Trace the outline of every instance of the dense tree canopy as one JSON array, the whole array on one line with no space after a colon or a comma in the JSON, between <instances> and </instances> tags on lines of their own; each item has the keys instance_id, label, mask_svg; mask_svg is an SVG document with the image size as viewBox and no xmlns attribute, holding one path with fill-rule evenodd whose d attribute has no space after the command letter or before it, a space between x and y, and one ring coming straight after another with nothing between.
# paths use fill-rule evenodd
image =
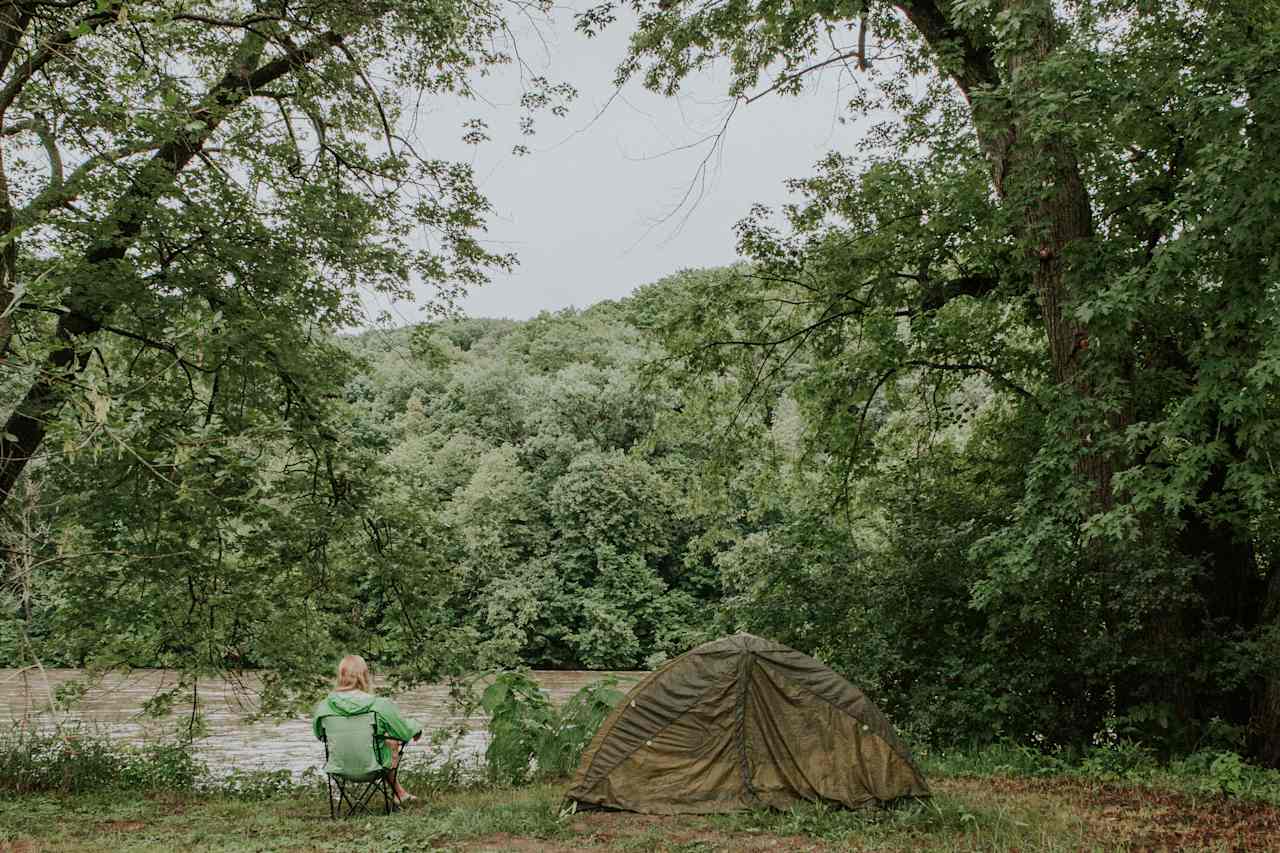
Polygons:
<instances>
[{"instance_id":1,"label":"dense tree canopy","mask_svg":"<svg viewBox=\"0 0 1280 853\"><path fill-rule=\"evenodd\" d=\"M814 63L856 62L853 112L882 120L855 153L831 154L813 179L797 182L803 201L785 211L791 228L781 232L759 211L740 225L741 247L759 268L731 288L707 289L692 306L684 348L704 372L735 358L768 383L801 350L813 355L812 370L794 385L816 446L830 453L844 483L901 455L877 414L918 393L931 440L1002 421L986 460L971 459L954 475L929 455L919 504L970 530L954 557L982 565L968 581L971 604L992 620L983 640L1008 655L1013 644L1057 655L1034 688L1013 689L1006 700L1069 709L1041 733L1079 738L1107 712L1154 721L1190 741L1210 717L1244 726L1267 761L1280 761L1280 575L1275 565L1279 284L1276 271L1280 97L1280 12L1273 3L1005 2L707 3L636 3L642 22L620 76L641 75L650 87L674 92L690 70L725 57L733 64L732 95L798 87ZM999 471L1005 506L937 504L978 463ZM997 399L977 412L955 398L977 380ZM582 18L588 30L612 15L602 6ZM749 342L750 355L727 355L723 341Z\"/></svg>"},{"instance_id":2,"label":"dense tree canopy","mask_svg":"<svg viewBox=\"0 0 1280 853\"><path fill-rule=\"evenodd\" d=\"M708 524L697 502L690 445L653 440L654 416L677 400L667 384L644 373L660 353L654 341L606 305L582 314L546 315L530 322L457 321L330 341L361 369L326 406L326 423L342 437L320 472L286 440L258 433L204 447L162 477L150 477L138 457L109 448L48 460L24 478L28 561L46 563L10 602L19 617L0 639L0 652L10 659L104 666L166 666L197 672L250 665L287 676L280 687L301 689L344 648L359 648L411 680L485 665L640 669L708 636L719 585L700 535ZM333 478L342 494L311 488L316 476Z\"/></svg>"},{"instance_id":3,"label":"dense tree canopy","mask_svg":"<svg viewBox=\"0 0 1280 853\"><path fill-rule=\"evenodd\" d=\"M513 259L485 248L480 239L488 204L475 187L469 166L436 158L416 125L416 109L436 98L466 96L469 76L509 60L504 13L541 9L535 4L375 2L154 2L17 0L0 4L0 382L6 420L0 440L0 506L14 518L21 475L31 466L58 465L54 486L81 527L53 530L69 550L116 556L117 585L93 571L77 573L77 582L104 595L102 613L81 616L113 633L115 607L123 618L152 607L167 636L189 632L200 602L239 600L279 616L277 634L294 624L288 602L311 583L300 574L299 557L314 554L351 490L342 441L325 402L351 373L331 333L363 321L362 298L404 298L416 287L434 290L437 307ZM570 90L533 79L522 103L530 110L557 104ZM232 638L248 628L223 626ZM81 454L98 464L77 467Z\"/></svg>"},{"instance_id":4,"label":"dense tree canopy","mask_svg":"<svg viewBox=\"0 0 1280 853\"><path fill-rule=\"evenodd\" d=\"M0 647L9 657L206 670L250 664L275 674L281 697L307 687L324 654L357 647L411 680L476 666L645 667L722 629L747 628L820 655L864 687L895 721L936 742L1005 737L1074 746L1117 731L1173 751L1215 738L1280 764L1280 479L1280 278L1280 13L1273 3L975 0L825 3L636 1L641 23L619 73L671 93L694 68L727 59L735 98L798 90L812 70L846 62L869 133L822 160L781 215L757 208L738 225L742 266L680 273L623 301L531 319L449 321L343 339L326 333L349 318L351 283L399 290L411 272L465 283L495 263L470 237L484 208L463 169L419 160L386 128L354 56L391 56L401 43L427 52L402 73L427 90L458 85L500 20L493 9L464 18L398 8L298 13L228 27L172 9L165 19L33 5L87 46L157 27L191 58L154 68L115 44L106 65L171 124L121 127L102 97L91 74L83 98L33 88L10 132L33 142L8 168L13 223L8 463L20 465L40 438L46 451L9 497L9 580ZM27 227L42 120L71 128L83 190ZM186 76L253 50L244 67L290 66L290 89L212 89L218 121L196 113ZM445 240L426 256L409 250L407 222L440 228ZM169 127L164 157L118 152ZM304 33L343 35L300 65ZM612 20L607 4L581 16L588 31ZM29 21L31 38L64 38Z\"/></svg>"}]
</instances>

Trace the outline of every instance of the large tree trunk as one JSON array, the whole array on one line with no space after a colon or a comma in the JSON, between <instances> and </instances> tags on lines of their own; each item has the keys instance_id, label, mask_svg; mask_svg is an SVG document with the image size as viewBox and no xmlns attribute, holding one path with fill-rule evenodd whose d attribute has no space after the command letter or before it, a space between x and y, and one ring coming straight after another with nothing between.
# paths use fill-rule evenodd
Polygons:
<instances>
[{"instance_id":1,"label":"large tree trunk","mask_svg":"<svg viewBox=\"0 0 1280 853\"><path fill-rule=\"evenodd\" d=\"M993 46L979 33L953 25L949 4L936 0L897 0L896 4L936 52L941 70L950 75L969 100L979 142L991 165L994 190L1024 229L1020 235L1031 251L1032 277L1046 334L1047 354L1052 374L1062 391L1086 403L1097 398L1084 364L1093 357L1130 359L1127 342L1091 340L1090 328L1073 317L1070 308L1088 282L1078 279L1072 267L1094 237L1090 201L1074 152L1064 140L1029 140L1012 103L1017 97L1035 97L1037 66L1050 56L1056 44L1053 0L1003 0L1010 21L1021 21L1020 46L998 64ZM1275 644L1264 660L1280 661L1280 569L1273 568L1266 582L1259 574L1259 560L1247 530L1190 513L1172 547L1180 554L1199 561L1203 568L1199 583L1169 590L1168 605L1145 615L1141 657L1149 661L1184 661L1189 634L1220 631L1224 624L1253 631ZM1071 426L1080 451L1077 472L1092 487L1093 499L1084 512L1106 511L1124 498L1115 494L1112 475L1127 461L1094 450L1104 436L1113 436L1134 420L1129 400ZM1249 719L1255 753L1268 764L1280 767L1280 664L1273 664L1251 695L1226 698L1223 708L1203 709L1239 722ZM1190 721L1196 710L1196 691L1185 668L1174 663L1163 674L1153 669L1121 691L1130 701L1167 703L1177 715ZM1113 586L1130 582L1117 574L1106 548L1082 556L1093 571L1108 575ZM1202 499L1223 497L1225 468L1213 472L1202 490ZM1129 361L1107 365L1131 387L1140 380ZM1275 123L1255 122L1251 133L1271 133ZM1010 94L1002 100L991 95L999 89ZM1188 595L1201 603L1189 608Z\"/></svg>"},{"instance_id":2,"label":"large tree trunk","mask_svg":"<svg viewBox=\"0 0 1280 853\"><path fill-rule=\"evenodd\" d=\"M1063 139L1035 137L1020 122L1018 102L1034 102L1039 88L1039 69L1059 43L1053 5L1049 0L1005 0L1004 7L1023 28L1014 38L1020 45L1000 67L993 61L994 51L949 24L943 4L923 1L898 4L942 57L961 56L961 66L948 70L969 99L978 140L991 165L994 190L1004 206L1013 214L1029 256L1031 276L1046 335L1046 357L1054 380L1065 395L1083 403L1084 414L1065 426L1078 449L1076 472L1089 487L1092 499L1079 510L1088 515L1113 509L1117 499L1113 485L1114 472L1123 465L1105 439L1114 437L1133 420L1132 402L1093 407L1098 391L1086 366L1087 359L1114 358L1121 361L1108 367L1135 382L1127 343L1091 340L1091 329L1073 315L1072 306L1083 294L1088 281L1080 272L1095 235L1090 200L1075 153ZM1194 707L1194 692L1183 668L1164 673L1149 672L1121 692L1134 701L1169 705L1176 716L1188 718ZM1188 613L1176 606L1149 613L1140 640L1144 659L1178 660L1184 650ZM1088 570L1104 578L1107 589L1119 589L1129 582L1114 551L1097 541L1080 558ZM998 84L1005 93L999 100L990 93ZM971 97L979 85L989 90L980 97ZM1114 614L1118 620L1132 614Z\"/></svg>"},{"instance_id":3,"label":"large tree trunk","mask_svg":"<svg viewBox=\"0 0 1280 853\"><path fill-rule=\"evenodd\" d=\"M1003 68L997 65L992 46L976 41L974 35L953 25L942 4L932 0L916 0L896 3L941 58L948 57L945 68L972 105L975 130L991 166L993 186L1001 202L1012 209L1022 224L1020 235L1029 247L1033 281L1046 333L1050 369L1057 383L1085 396L1093 395L1080 370L1082 354L1088 347L1089 329L1072 317L1068 309L1073 297L1072 257L1093 238L1092 210L1075 154L1064 141L1028 139L1011 105L997 103L991 93L975 99L976 90L1003 86L1019 95L1035 97L1037 67L1054 51L1058 39L1052 2L1048 0L1005 0L1005 8L1023 22L1022 49L1010 56ZM1079 469L1093 485L1099 507L1111 506L1113 463L1101 455L1086 453ZM1087 449L1095 432L1117 424L1083 424L1078 426L1079 440Z\"/></svg>"},{"instance_id":4,"label":"large tree trunk","mask_svg":"<svg viewBox=\"0 0 1280 853\"><path fill-rule=\"evenodd\" d=\"M1264 647L1258 658L1264 661L1267 668L1260 680L1259 686L1255 694L1250 733L1253 751L1263 764L1270 767L1280 767L1280 567L1272 566L1267 587L1261 635L1264 639Z\"/></svg>"}]
</instances>

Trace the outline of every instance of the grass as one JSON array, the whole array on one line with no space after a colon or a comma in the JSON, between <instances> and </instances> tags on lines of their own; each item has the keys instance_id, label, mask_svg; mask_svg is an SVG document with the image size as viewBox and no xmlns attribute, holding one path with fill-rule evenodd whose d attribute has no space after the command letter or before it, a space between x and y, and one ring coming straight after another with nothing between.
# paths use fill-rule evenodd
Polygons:
<instances>
[{"instance_id":1,"label":"grass","mask_svg":"<svg viewBox=\"0 0 1280 853\"><path fill-rule=\"evenodd\" d=\"M546 786L512 791L457 792L424 800L411 810L393 816L331 822L320 789L302 789L261 802L218 795L180 794L137 795L124 792L79 795L29 795L0 802L0 849L85 851L92 850L168 851L176 849L386 851L431 848L453 841L505 834L539 841L562 837L566 830L555 806L560 791Z\"/></svg>"},{"instance_id":2,"label":"grass","mask_svg":"<svg viewBox=\"0 0 1280 853\"><path fill-rule=\"evenodd\" d=\"M261 801L215 793L142 793L30 794L0 800L0 851L174 850L387 851L434 849L457 851L666 851L670 853L708 853L724 851L981 850L1058 851L1135 849L1204 850L1266 850L1280 845L1280 810L1267 804L1222 797L1199 797L1154 787L1087 782L1062 776L1039 778L991 775L935 777L933 798L893 808L854 812L813 805L782 812L770 811L706 817L666 817L604 812L576 813L561 810L562 785L434 791L423 785L421 801L395 816L331 823L320 788L294 788Z\"/></svg>"},{"instance_id":3,"label":"grass","mask_svg":"<svg viewBox=\"0 0 1280 853\"><path fill-rule=\"evenodd\" d=\"M449 770L406 774L406 783L421 799L397 816L330 822L321 783L293 784L286 774L245 774L214 781L180 749L126 747L62 732L51 736L10 735L0 752L0 853L103 850L344 851L450 850L455 851L660 851L686 853L789 851L1132 850L1280 850L1280 773L1246 765L1234 753L1211 752L1159 766L1146 751L1121 745L1068 759L1013 745L921 755L934 796L886 809L847 811L818 804L782 811L671 817L565 810L562 803L563 783L507 787L471 782Z\"/></svg>"}]
</instances>

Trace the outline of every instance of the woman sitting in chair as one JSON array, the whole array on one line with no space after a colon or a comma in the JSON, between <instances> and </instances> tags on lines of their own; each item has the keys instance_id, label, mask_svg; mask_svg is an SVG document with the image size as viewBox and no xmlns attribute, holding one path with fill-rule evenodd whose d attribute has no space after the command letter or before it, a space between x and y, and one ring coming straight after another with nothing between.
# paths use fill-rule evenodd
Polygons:
<instances>
[{"instance_id":1,"label":"woman sitting in chair","mask_svg":"<svg viewBox=\"0 0 1280 853\"><path fill-rule=\"evenodd\" d=\"M346 655L338 665L336 686L316 707L313 714L313 731L318 739L324 739L323 718L331 716L348 717L372 712L377 716L378 758L380 764L390 770L389 780L398 805L417 799L400 784L396 774L402 747L420 738L423 728L417 721L403 717L395 704L387 698L374 696L370 693L371 681L370 669L364 659L357 655Z\"/></svg>"}]
</instances>

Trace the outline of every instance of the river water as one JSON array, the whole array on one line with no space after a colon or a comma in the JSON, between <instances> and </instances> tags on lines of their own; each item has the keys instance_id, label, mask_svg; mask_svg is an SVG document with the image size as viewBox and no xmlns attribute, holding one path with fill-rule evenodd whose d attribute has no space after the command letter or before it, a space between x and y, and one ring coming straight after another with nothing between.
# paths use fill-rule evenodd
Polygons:
<instances>
[{"instance_id":1,"label":"river water","mask_svg":"<svg viewBox=\"0 0 1280 853\"><path fill-rule=\"evenodd\" d=\"M81 725L85 730L135 743L172 736L191 713L190 701L165 718L154 719L142 714L144 702L178 684L178 673L166 670L142 670L104 675L68 712L49 714L50 696L61 686L84 676L83 672L72 669L0 669L0 725L26 720L43 727L57 723ZM313 736L309 718L301 717L280 721L246 721L255 709L254 681L250 679L241 686L225 680L200 682L198 694L200 711L209 734L196 741L195 752L216 774L236 770L290 770L295 776L323 763L323 747ZM445 753L426 755L417 743L411 748L407 761L436 763L449 757L472 763L483 752L487 738L484 715L463 716L451 697L447 685L427 685L400 694L390 694L406 715L418 719L426 727L421 745L434 730L465 730ZM617 676L620 688L626 690L645 673L627 672L537 671L532 674L553 702L560 703L584 686L609 675Z\"/></svg>"}]
</instances>

